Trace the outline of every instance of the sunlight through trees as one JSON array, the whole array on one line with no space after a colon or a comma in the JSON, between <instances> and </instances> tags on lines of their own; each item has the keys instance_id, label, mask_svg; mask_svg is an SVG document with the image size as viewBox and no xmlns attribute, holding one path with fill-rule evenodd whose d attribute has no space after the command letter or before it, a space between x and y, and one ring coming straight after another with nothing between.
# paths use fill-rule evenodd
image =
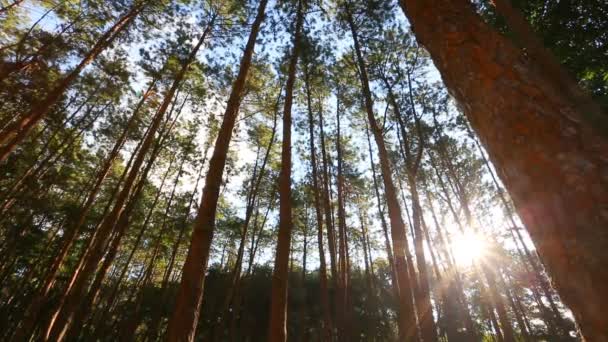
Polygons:
<instances>
[{"instance_id":1,"label":"sunlight through trees","mask_svg":"<svg viewBox=\"0 0 608 342\"><path fill-rule=\"evenodd\" d=\"M0 0L0 341L388 341L427 342L458 341L535 342L603 341L608 339L608 214L608 58L608 6L603 1L505 0L82 0L76 1Z\"/></svg>"}]
</instances>

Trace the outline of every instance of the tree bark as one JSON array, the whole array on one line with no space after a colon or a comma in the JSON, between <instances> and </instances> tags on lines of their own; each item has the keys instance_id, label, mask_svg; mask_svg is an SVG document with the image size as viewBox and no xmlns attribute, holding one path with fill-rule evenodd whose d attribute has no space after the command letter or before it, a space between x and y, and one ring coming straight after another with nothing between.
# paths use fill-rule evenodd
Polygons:
<instances>
[{"instance_id":1,"label":"tree bark","mask_svg":"<svg viewBox=\"0 0 608 342\"><path fill-rule=\"evenodd\" d=\"M15 334L14 340L18 341L23 339L23 334L31 331L39 315L42 303L49 293L56 279L59 270L63 264L85 221L101 188L103 182L107 176L111 167L119 153L127 138L128 134L133 127L138 116L139 111L148 97L152 94L152 90L157 80L153 80L140 101L135 108L121 135L117 140L96 177L96 180L82 208L74 226L68 228L62 242L61 246L50 267L44 276L43 285L34 296L26 308L24 317Z\"/></svg>"},{"instance_id":2,"label":"tree bark","mask_svg":"<svg viewBox=\"0 0 608 342\"><path fill-rule=\"evenodd\" d=\"M490 0L497 12L506 21L508 28L517 36L517 43L524 50L526 55L536 62L537 71L544 77L551 81L556 90L561 91L568 96L568 100L572 102L574 107L579 109L583 119L585 120L596 129L598 134L608 137L608 123L601 108L584 89L581 88L576 81L549 50L544 45L530 24L519 10L514 7L511 0Z\"/></svg>"},{"instance_id":3,"label":"tree bark","mask_svg":"<svg viewBox=\"0 0 608 342\"><path fill-rule=\"evenodd\" d=\"M291 179L292 165L291 148L292 110L294 87L301 45L301 34L304 18L304 0L299 0L296 15L295 29L293 39L293 47L290 56L283 115L283 134L281 158L281 167L279 177L279 229L274 266L272 281L268 340L272 342L282 342L287 340L287 308L289 265L288 265L291 242L292 217Z\"/></svg>"},{"instance_id":4,"label":"tree bark","mask_svg":"<svg viewBox=\"0 0 608 342\"><path fill-rule=\"evenodd\" d=\"M118 222L125 211L125 206L130 196L134 184L148 151L152 147L157 132L173 98L196 55L205 40L206 36L211 29L212 23L210 23L202 35L197 44L190 53L186 60L182 61L181 69L177 73L171 86L165 95L163 102L154 117L153 121L140 149L130 172L111 212L104 219L96 232L95 241L87 254L87 260L81 271L76 271L73 276L64 298L49 325L46 336L54 340L60 340L65 337L65 333L69 327L74 315L80 295L84 290L90 276L96 268L97 264L102 257L109 237ZM157 142L161 142L162 132ZM149 158L155 158L154 154Z\"/></svg>"},{"instance_id":5,"label":"tree bark","mask_svg":"<svg viewBox=\"0 0 608 342\"><path fill-rule=\"evenodd\" d=\"M193 341L196 330L202 298L204 283L204 277L206 272L211 244L213 237L218 199L228 150L241 101L244 94L245 84L251 63L257 36L264 18L267 0L261 0L258 6L258 12L254 22L245 48L238 75L233 85L232 91L228 100L222 123L216 140L213 154L211 158L200 205L195 223L187 256L182 271L182 280L178 292L173 313L169 321L167 339L171 341Z\"/></svg>"},{"instance_id":6,"label":"tree bark","mask_svg":"<svg viewBox=\"0 0 608 342\"><path fill-rule=\"evenodd\" d=\"M317 225L317 239L319 254L319 258L320 296L323 320L321 337L321 341L325 341L332 342L333 328L330 305L329 293L327 279L327 269L325 256L323 226L323 215L321 207L321 202L317 161L317 157L315 145L313 115L309 72L306 64L304 64L305 85L308 114L309 134L309 144L311 164L313 196Z\"/></svg>"},{"instance_id":7,"label":"tree bark","mask_svg":"<svg viewBox=\"0 0 608 342\"><path fill-rule=\"evenodd\" d=\"M608 167L608 142L595 129L575 103L549 78L535 71L535 62L524 58L523 52L483 22L467 1L433 0L429 1L401 0L401 5L408 16L418 39L429 51L446 84L463 109L488 151L501 179L511 194L519 213L538 249L565 303L571 307L584 337L589 340L598 340L608 336L608 327L602 319L608 315L608 267L608 254L601 252L608 248L608 234L604 228L608 223L602 203L608 202L608 180L604 176Z\"/></svg>"},{"instance_id":8,"label":"tree bark","mask_svg":"<svg viewBox=\"0 0 608 342\"><path fill-rule=\"evenodd\" d=\"M408 247L403 219L392 177L391 167L382 132L376 121L374 114L372 97L364 58L361 51L358 34L352 16L348 13L348 23L353 37L365 107L369 124L378 148L378 152L383 179L390 221L396 272L398 277L399 297L399 340L414 341L417 333L414 306L411 295L411 282L409 269L412 265L408 266L405 257L405 251Z\"/></svg>"},{"instance_id":9,"label":"tree bark","mask_svg":"<svg viewBox=\"0 0 608 342\"><path fill-rule=\"evenodd\" d=\"M423 244L424 239L422 231L422 210L420 203L417 187L417 177L423 150L423 138L420 129L420 122L417 116L412 92L411 79L408 72L408 78L410 106L418 132L419 141L416 151L413 151L413 143L406 132L405 125L400 108L392 88L387 79L383 80L387 89L389 101L392 105L398 128L401 133L402 145L400 141L402 155L406 168L407 179L410 191L412 204L412 220L411 225L413 230L414 246L416 257L416 261L418 268L418 297L415 302L418 312L419 323L422 337L425 342L437 341L437 332L433 316L430 294L429 278Z\"/></svg>"}]
</instances>

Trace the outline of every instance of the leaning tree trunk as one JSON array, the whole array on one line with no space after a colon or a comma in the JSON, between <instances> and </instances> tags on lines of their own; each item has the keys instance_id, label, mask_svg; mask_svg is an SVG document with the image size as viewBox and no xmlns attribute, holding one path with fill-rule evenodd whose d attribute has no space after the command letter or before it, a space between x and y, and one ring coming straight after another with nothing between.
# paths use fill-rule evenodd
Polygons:
<instances>
[{"instance_id":1,"label":"leaning tree trunk","mask_svg":"<svg viewBox=\"0 0 608 342\"><path fill-rule=\"evenodd\" d=\"M128 133L132 128L138 116L139 111L144 103L151 93L156 80L153 80L140 101L135 108L121 135L117 140L113 148L108 155L102 167L98 172L95 183L90 191L86 200L80 211L79 215L73 226L67 228L66 232L62 238L62 242L59 251L53 260L51 266L45 273L42 287L36 293L27 306L23 320L15 335L15 340L21 340L24 333L31 331L38 317L43 301L48 295L56 279L59 270L67 256L70 249L75 241L98 194L101 189L101 186L127 138Z\"/></svg>"},{"instance_id":2,"label":"leaning tree trunk","mask_svg":"<svg viewBox=\"0 0 608 342\"><path fill-rule=\"evenodd\" d=\"M291 147L292 110L294 87L301 44L301 34L304 18L304 0L299 0L296 16L296 20L292 51L290 56L283 116L283 136L281 158L281 168L278 181L280 198L279 204L279 228L272 283L268 340L274 342L287 341L287 316L288 278L289 272L288 265L291 241L292 219L291 177L292 167Z\"/></svg>"},{"instance_id":3,"label":"leaning tree trunk","mask_svg":"<svg viewBox=\"0 0 608 342\"><path fill-rule=\"evenodd\" d=\"M47 336L54 340L62 340L73 319L80 295L84 291L89 278L96 268L99 261L103 256L108 238L125 211L125 204L131 195L133 186L143 164L148 151L152 147L156 134L175 95L190 65L195 59L197 54L210 30L212 24L211 22L201 36L197 44L192 50L186 60L182 61L181 67L164 97L163 102L156 113L148 133L143 142L130 172L111 212L104 219L96 232L96 241L91 247L81 272L75 272L67 291L57 311L50 323ZM156 157L152 154L151 158Z\"/></svg>"},{"instance_id":4,"label":"leaning tree trunk","mask_svg":"<svg viewBox=\"0 0 608 342\"><path fill-rule=\"evenodd\" d=\"M192 341L195 335L202 299L204 283L204 277L206 272L211 244L213 237L217 204L229 146L241 101L244 94L245 84L251 63L257 36L264 18L267 0L261 0L256 18L252 25L251 32L245 48L238 75L233 85L232 91L228 100L222 123L215 144L214 152L211 158L200 205L195 223L187 256L182 271L182 280L178 292L173 313L168 326L167 339L173 341Z\"/></svg>"},{"instance_id":5,"label":"leaning tree trunk","mask_svg":"<svg viewBox=\"0 0 608 342\"><path fill-rule=\"evenodd\" d=\"M397 298L399 294L398 279L394 263L394 259L388 231L388 227L381 204L381 198L374 160L370 136L369 132L369 128L366 120L366 134L370 163L370 167L372 171L372 177L374 190L377 203L377 209L384 236L385 248L391 272L393 293Z\"/></svg>"},{"instance_id":6,"label":"leaning tree trunk","mask_svg":"<svg viewBox=\"0 0 608 342\"><path fill-rule=\"evenodd\" d=\"M399 288L399 339L405 341L415 341L417 333L414 305L411 295L411 289L412 285L408 268L414 266L406 264L405 251L408 247L404 223L394 183L393 184L391 167L381 128L377 124L374 114L373 103L365 61L360 48L358 33L352 17L348 12L348 22L353 38L360 79L368 121L378 149L382 177L383 179L393 242L394 262L398 279L397 283Z\"/></svg>"},{"instance_id":7,"label":"leaning tree trunk","mask_svg":"<svg viewBox=\"0 0 608 342\"><path fill-rule=\"evenodd\" d=\"M530 24L519 10L514 7L511 0L491 0L498 14L503 17L508 27L517 37L517 44L521 46L525 51L537 64L538 71L562 91L568 98L576 108L578 108L588 121L595 125L600 125L605 135L608 128L604 115L601 108L586 91L579 87L577 83L568 72L560 63L550 50L545 47Z\"/></svg>"},{"instance_id":8,"label":"leaning tree trunk","mask_svg":"<svg viewBox=\"0 0 608 342\"><path fill-rule=\"evenodd\" d=\"M409 90L408 94L410 109L414 118L419 140L416 151L412 151L413 147L412 139L408 135L405 128L405 123L402 116L400 108L392 88L387 79L383 80L386 86L389 100L394 112L398 128L398 132L397 136L399 141L400 149L406 168L407 179L410 191L412 204L412 222L410 222L413 232L414 245L419 275L418 280L418 295L415 302L418 312L419 323L422 337L425 342L437 341L437 332L433 316L428 271L423 245L422 220L422 210L420 203L417 187L417 177L420 166L424 143L420 128L420 120L417 115L413 98L413 92L410 75L408 72L408 82Z\"/></svg>"},{"instance_id":9,"label":"leaning tree trunk","mask_svg":"<svg viewBox=\"0 0 608 342\"><path fill-rule=\"evenodd\" d=\"M28 112L22 115L0 132L0 144L5 145L0 148L0 162L5 161L18 144L24 140L35 125L48 114L51 109L59 100L85 67L97 58L123 31L127 29L137 16L145 7L146 1L142 0L135 3L127 13L123 16L107 31L101 36L97 42L74 69L56 85L50 90L48 95L39 102L34 105Z\"/></svg>"},{"instance_id":10,"label":"leaning tree trunk","mask_svg":"<svg viewBox=\"0 0 608 342\"><path fill-rule=\"evenodd\" d=\"M536 70L537 62L524 58L524 52L484 23L467 1L427 0L401 0L401 5L408 16L419 41L428 49L446 84L465 112L489 153L547 267L564 302L570 306L585 338L589 340L600 340L608 335L608 328L603 319L608 313L608 254L603 252L608 248L608 217L605 213L605 204L608 200L608 141L586 115L551 78Z\"/></svg>"}]
</instances>

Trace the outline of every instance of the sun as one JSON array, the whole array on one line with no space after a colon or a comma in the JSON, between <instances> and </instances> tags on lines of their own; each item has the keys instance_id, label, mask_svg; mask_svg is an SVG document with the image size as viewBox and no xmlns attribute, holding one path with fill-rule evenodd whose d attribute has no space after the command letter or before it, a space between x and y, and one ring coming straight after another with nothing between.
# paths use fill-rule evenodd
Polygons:
<instances>
[{"instance_id":1,"label":"sun","mask_svg":"<svg viewBox=\"0 0 608 342\"><path fill-rule=\"evenodd\" d=\"M452 249L454 258L457 264L464 266L470 266L473 262L482 258L486 252L488 245L483 236L473 233L466 233L453 236L452 241Z\"/></svg>"}]
</instances>

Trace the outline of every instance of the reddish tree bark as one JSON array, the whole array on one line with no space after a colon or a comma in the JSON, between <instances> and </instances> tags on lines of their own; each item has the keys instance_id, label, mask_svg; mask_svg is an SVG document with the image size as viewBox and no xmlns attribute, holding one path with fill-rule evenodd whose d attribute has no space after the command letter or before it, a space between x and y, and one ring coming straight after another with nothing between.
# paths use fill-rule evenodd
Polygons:
<instances>
[{"instance_id":1,"label":"reddish tree bark","mask_svg":"<svg viewBox=\"0 0 608 342\"><path fill-rule=\"evenodd\" d=\"M419 275L418 280L418 297L415 302L417 307L419 323L424 341L437 341L437 332L433 316L431 303L428 271L423 247L422 220L422 211L417 186L417 178L423 151L423 140L420 127L420 121L417 115L415 105L413 98L413 92L410 73L408 72L407 76L409 89L408 96L410 109L415 122L419 139L418 144L414 152L413 142L406 131L402 114L391 84L390 84L386 78L383 80L387 89L389 101L393 108L394 114L400 134L400 149L406 168L407 179L411 196L412 204L412 222L410 222L413 231L414 245Z\"/></svg>"},{"instance_id":2,"label":"reddish tree bark","mask_svg":"<svg viewBox=\"0 0 608 342\"><path fill-rule=\"evenodd\" d=\"M408 16L418 39L429 51L446 84L459 103L488 151L501 179L506 186L547 267L564 302L570 306L585 338L594 341L608 336L608 327L602 318L608 316L608 254L603 252L608 248L608 217L605 213L604 203L608 202L608 181L605 176L608 168L608 144L584 113L555 82L537 70L535 61L525 59L523 51L492 29L476 14L468 1L426 0L401 0L401 5Z\"/></svg>"},{"instance_id":3,"label":"reddish tree bark","mask_svg":"<svg viewBox=\"0 0 608 342\"><path fill-rule=\"evenodd\" d=\"M411 295L411 289L412 285L408 268L414 266L406 263L405 252L408 247L404 223L394 183L393 184L391 167L382 132L376 121L373 108L373 103L365 61L359 43L359 36L351 14L347 12L347 21L350 28L354 43L357 62L367 118L377 146L385 192L391 229L395 267L398 279L399 295L399 340L414 341L417 332L414 305Z\"/></svg>"},{"instance_id":4,"label":"reddish tree bark","mask_svg":"<svg viewBox=\"0 0 608 342\"><path fill-rule=\"evenodd\" d=\"M268 340L274 342L287 341L287 329L286 325L287 317L288 278L289 272L289 258L291 242L292 220L291 176L292 164L291 148L292 112L293 97L298 61L301 48L301 34L304 18L304 0L299 0L297 9L292 51L290 56L283 114L283 134L281 158L281 167L279 177L279 228L272 283Z\"/></svg>"},{"instance_id":5,"label":"reddish tree bark","mask_svg":"<svg viewBox=\"0 0 608 342\"><path fill-rule=\"evenodd\" d=\"M149 130L138 153L130 172L112 210L103 220L95 234L95 241L87 253L86 261L81 270L75 272L62 300L49 325L46 337L55 340L60 340L64 338L74 316L79 299L86 286L88 279L96 268L99 261L103 256L108 239L119 221L125 212L125 205L131 196L133 186L143 164L146 156L156 138L156 134L175 95L190 65L194 60L212 26L212 20L187 58L183 61L180 69L177 73L170 88L165 95L162 103L154 117ZM162 140L162 133L157 142ZM153 153L150 158L156 158Z\"/></svg>"},{"instance_id":6,"label":"reddish tree bark","mask_svg":"<svg viewBox=\"0 0 608 342\"><path fill-rule=\"evenodd\" d=\"M310 81L310 76L307 64L304 67L306 98L308 114L309 136L309 144L311 164L313 195L317 225L317 241L319 252L320 296L323 319L321 341L331 341L333 333L333 326L331 314L329 294L327 278L327 269L325 255L323 227L323 214L321 206L321 190L319 184L319 180L317 160L317 154L315 146L314 127L311 92Z\"/></svg>"},{"instance_id":7,"label":"reddish tree bark","mask_svg":"<svg viewBox=\"0 0 608 342\"><path fill-rule=\"evenodd\" d=\"M40 311L42 303L49 293L55 281L58 272L68 254L68 252L75 241L98 194L101 189L101 186L127 138L129 132L133 127L139 112L145 101L152 93L153 86L156 82L154 79L140 101L135 108L120 137L118 138L100 170L98 171L95 182L82 208L74 226L68 228L64 236L61 246L50 267L44 276L43 284L26 308L24 318L14 337L16 341L21 340L23 333L31 331L36 321Z\"/></svg>"},{"instance_id":8,"label":"reddish tree bark","mask_svg":"<svg viewBox=\"0 0 608 342\"><path fill-rule=\"evenodd\" d=\"M18 144L22 142L29 134L32 128L42 119L46 116L51 109L60 99L69 87L76 79L84 68L89 64L113 42L134 20L145 7L147 1L143 0L136 2L127 13L123 16L107 31L103 34L92 48L72 71L52 88L46 97L36 104L26 113L22 115L0 132L0 144L5 145L0 148L0 162L5 161Z\"/></svg>"},{"instance_id":9,"label":"reddish tree bark","mask_svg":"<svg viewBox=\"0 0 608 342\"><path fill-rule=\"evenodd\" d=\"M210 249L214 231L217 206L227 153L236 119L245 88L245 84L251 63L257 36L264 18L267 0L261 0L258 6L258 12L250 33L241 62L239 72L228 100L222 123L215 144L214 152L211 158L200 205L194 226L189 249L182 271L182 280L178 292L174 310L168 326L167 339L174 341L193 341L196 330L202 298L204 283L204 277L207 267Z\"/></svg>"}]
</instances>

